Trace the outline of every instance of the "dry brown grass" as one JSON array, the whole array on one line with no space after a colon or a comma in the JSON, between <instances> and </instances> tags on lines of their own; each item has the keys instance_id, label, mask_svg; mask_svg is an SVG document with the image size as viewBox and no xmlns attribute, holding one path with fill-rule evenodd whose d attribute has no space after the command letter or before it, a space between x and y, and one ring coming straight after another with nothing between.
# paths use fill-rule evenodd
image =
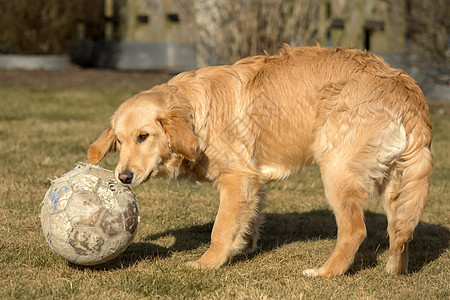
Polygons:
<instances>
[{"instance_id":1,"label":"dry brown grass","mask_svg":"<svg viewBox=\"0 0 450 300\"><path fill-rule=\"evenodd\" d=\"M264 227L258 253L248 258L240 257L228 266L215 271L198 271L184 267L184 263L200 256L208 246L210 232L218 204L218 194L210 184L197 185L157 179L135 189L139 200L141 221L137 236L126 252L107 265L92 268L76 267L51 252L42 235L38 216L40 203L50 183L47 178L61 175L73 167L76 162L85 160L87 147L96 138L119 103L135 92L128 90L85 89L48 90L39 89L0 88L0 171L3 175L0 190L0 299L107 299L154 298L247 299L448 299L450 276L449 226L450 128L450 102L430 101L434 131L433 150L436 162L433 176L429 203L411 245L410 275L404 276L392 276L383 272L388 242L385 229L386 219L377 197L371 198L366 208L368 236L358 253L354 265L346 275L330 280L302 277L301 270L322 264L334 248L336 232L334 218L325 200L318 170L314 168L307 169L299 176L270 185L266 211L267 221ZM111 155L102 166L113 168L117 157Z\"/></svg>"}]
</instances>

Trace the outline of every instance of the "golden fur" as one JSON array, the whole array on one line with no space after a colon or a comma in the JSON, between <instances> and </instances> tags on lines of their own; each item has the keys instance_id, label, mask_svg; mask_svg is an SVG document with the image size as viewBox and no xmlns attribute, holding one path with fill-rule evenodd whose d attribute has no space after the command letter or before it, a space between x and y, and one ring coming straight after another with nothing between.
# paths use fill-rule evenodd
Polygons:
<instances>
[{"instance_id":1,"label":"golden fur","mask_svg":"<svg viewBox=\"0 0 450 300\"><path fill-rule=\"evenodd\" d=\"M320 268L304 270L304 275L330 277L342 274L349 268L366 233L362 207L373 187L379 190L388 219L388 231L390 238L389 259L385 271L398 275L407 271L408 245L427 201L433 158L430 150L431 128L426 100L417 83L401 70L394 69L374 54L353 49L326 49L318 47L290 48L286 45L277 56L256 56L243 59L230 66L215 66L179 74L167 83L136 95L124 102L113 115L108 127L88 150L88 161L97 164L108 151L116 149L121 153L115 175L126 184L137 185L158 174L173 177L184 176L213 181L220 191L220 205L212 232L210 247L200 259L188 264L197 268L217 268L228 262L234 254L244 251L253 251L256 247L263 204L262 186L269 181L283 179L314 162L320 167L326 196L335 214L338 230L337 244L330 258Z\"/></svg>"}]
</instances>

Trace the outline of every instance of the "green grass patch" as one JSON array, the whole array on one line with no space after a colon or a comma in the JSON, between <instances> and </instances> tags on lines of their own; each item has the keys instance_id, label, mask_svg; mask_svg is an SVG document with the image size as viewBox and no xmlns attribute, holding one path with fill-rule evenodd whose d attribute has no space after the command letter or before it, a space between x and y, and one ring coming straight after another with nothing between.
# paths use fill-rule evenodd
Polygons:
<instances>
[{"instance_id":1,"label":"green grass patch","mask_svg":"<svg viewBox=\"0 0 450 300\"><path fill-rule=\"evenodd\" d=\"M108 119L120 103L135 92L127 90L76 89L60 90L16 89L0 89L0 170L2 177L0 194L0 299L140 299L144 298L249 299L449 299L450 274L449 228L450 128L450 102L430 102L434 135L433 150L435 161L429 202L410 247L410 274L406 276L390 276L383 271L388 244L385 215L377 197L371 197L366 206L366 221L369 235L362 245L349 272L343 276L329 280L302 277L301 272L307 268L320 266L331 253L335 245L336 227L333 215L326 202L318 168L312 167L285 181L273 183L268 186L266 217L258 252L250 257L238 257L229 265L218 270L207 271L191 270L183 264L199 257L208 247L210 232L218 206L218 193L209 183L197 184L156 179L134 189L139 199L141 222L137 236L126 252L108 264L90 268L71 265L50 250L41 232L39 216L39 205L50 184L48 178L61 175L71 169L78 161L85 161L87 148L106 126ZM117 156L109 155L102 165L114 169Z\"/></svg>"}]
</instances>

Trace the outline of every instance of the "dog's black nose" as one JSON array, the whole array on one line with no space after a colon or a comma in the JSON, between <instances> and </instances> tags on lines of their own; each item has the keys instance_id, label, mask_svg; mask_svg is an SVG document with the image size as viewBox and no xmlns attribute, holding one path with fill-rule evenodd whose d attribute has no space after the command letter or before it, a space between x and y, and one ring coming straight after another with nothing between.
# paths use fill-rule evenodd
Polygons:
<instances>
[{"instance_id":1,"label":"dog's black nose","mask_svg":"<svg viewBox=\"0 0 450 300\"><path fill-rule=\"evenodd\" d=\"M124 184L131 184L133 179L134 173L128 170L119 173L119 180Z\"/></svg>"}]
</instances>

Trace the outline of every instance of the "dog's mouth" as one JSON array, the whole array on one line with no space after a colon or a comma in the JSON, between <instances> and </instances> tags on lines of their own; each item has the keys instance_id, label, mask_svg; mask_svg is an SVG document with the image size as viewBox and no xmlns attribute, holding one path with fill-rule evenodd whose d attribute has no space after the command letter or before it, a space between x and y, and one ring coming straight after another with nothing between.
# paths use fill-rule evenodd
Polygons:
<instances>
[{"instance_id":1,"label":"dog's mouth","mask_svg":"<svg viewBox=\"0 0 450 300\"><path fill-rule=\"evenodd\" d=\"M145 183L156 176L158 172L155 170L151 170L153 171L150 171L149 175L146 177L142 183Z\"/></svg>"}]
</instances>

